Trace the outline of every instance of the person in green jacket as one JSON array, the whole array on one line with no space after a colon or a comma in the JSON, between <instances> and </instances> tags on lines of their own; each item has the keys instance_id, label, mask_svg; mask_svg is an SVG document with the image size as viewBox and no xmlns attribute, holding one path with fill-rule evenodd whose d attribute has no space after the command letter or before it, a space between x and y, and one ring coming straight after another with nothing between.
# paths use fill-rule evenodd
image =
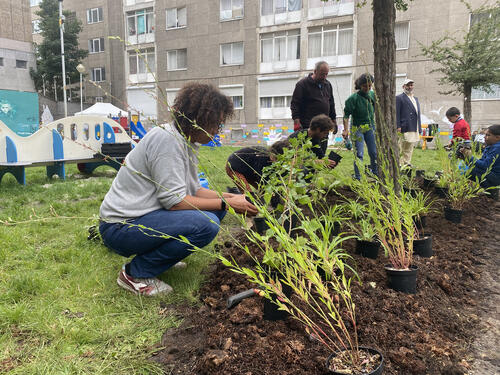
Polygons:
<instances>
[{"instance_id":1,"label":"person in green jacket","mask_svg":"<svg viewBox=\"0 0 500 375\"><path fill-rule=\"evenodd\" d=\"M359 160L363 161L364 149L364 143L366 143L371 163L370 170L374 175L378 175L377 156L375 133L375 116L374 112L375 104L375 96L371 88L373 81L373 76L367 73L361 75L355 82L355 87L358 91L350 96L345 103L343 123L344 123L343 138L349 137L349 119L352 115L351 128L350 129L357 157L354 162L354 177L359 180L360 178L360 172L358 166Z\"/></svg>"}]
</instances>

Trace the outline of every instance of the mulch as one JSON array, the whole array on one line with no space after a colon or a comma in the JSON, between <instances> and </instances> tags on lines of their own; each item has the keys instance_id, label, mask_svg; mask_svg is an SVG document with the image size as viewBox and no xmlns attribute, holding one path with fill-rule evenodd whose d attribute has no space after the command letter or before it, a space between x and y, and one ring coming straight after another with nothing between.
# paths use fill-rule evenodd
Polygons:
<instances>
[{"instance_id":1,"label":"mulch","mask_svg":"<svg viewBox=\"0 0 500 375\"><path fill-rule=\"evenodd\" d=\"M466 208L462 224L453 224L444 219L442 208L428 216L426 231L432 232L434 256L430 258L415 257L414 264L419 267L416 294L408 295L388 289L384 265L389 262L382 254L375 260L362 257L355 253L355 242L348 239L343 246L352 256L363 284L353 284L352 292L356 304L359 344L377 349L384 354L384 374L467 374L471 368L473 360L472 342L481 332L477 310L489 296L481 274L496 262L500 237L500 204L483 195L471 201ZM324 364L330 352L318 342L310 340L302 325L291 318L275 322L262 320L263 302L259 297L248 298L231 310L226 309L226 301L229 296L252 287L243 276L233 273L219 263L207 269L207 279L199 293L201 304L197 306L169 307L185 319L179 327L166 331L162 338L162 349L151 359L162 364L167 374L237 374L250 375L273 374L328 374ZM231 246L222 250L242 262L248 261L238 248ZM339 197L331 196L328 201L335 201Z\"/></svg>"}]
</instances>

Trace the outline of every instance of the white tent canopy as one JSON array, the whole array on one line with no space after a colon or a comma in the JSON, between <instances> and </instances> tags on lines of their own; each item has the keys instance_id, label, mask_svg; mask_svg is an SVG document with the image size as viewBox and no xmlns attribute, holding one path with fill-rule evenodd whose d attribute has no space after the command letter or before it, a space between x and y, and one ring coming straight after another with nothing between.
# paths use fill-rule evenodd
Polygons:
<instances>
[{"instance_id":1,"label":"white tent canopy","mask_svg":"<svg viewBox=\"0 0 500 375\"><path fill-rule=\"evenodd\" d=\"M75 116L92 115L96 115L107 116L111 114L111 116L115 117L119 116L120 111L122 116L127 116L127 111L119 108L110 103L97 103L83 111L75 113Z\"/></svg>"}]
</instances>

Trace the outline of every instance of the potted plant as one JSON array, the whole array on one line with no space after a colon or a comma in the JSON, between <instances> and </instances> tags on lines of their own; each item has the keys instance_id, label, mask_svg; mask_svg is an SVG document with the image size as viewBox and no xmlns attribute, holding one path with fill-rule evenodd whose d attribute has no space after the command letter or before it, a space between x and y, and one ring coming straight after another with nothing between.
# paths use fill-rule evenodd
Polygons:
<instances>
[{"instance_id":1,"label":"potted plant","mask_svg":"<svg viewBox=\"0 0 500 375\"><path fill-rule=\"evenodd\" d=\"M388 286L392 289L407 293L416 293L416 282L418 267L412 264L413 254L413 244L416 229L413 220L413 212L404 194L402 195L396 191L393 181L388 175L385 169L381 168L382 175L377 184L371 184L363 178L359 181L353 181L352 188L366 203L368 214L375 226L378 238L390 262L385 268L388 279Z\"/></svg>"},{"instance_id":2,"label":"potted plant","mask_svg":"<svg viewBox=\"0 0 500 375\"><path fill-rule=\"evenodd\" d=\"M446 219L454 223L461 223L464 205L471 199L486 191L485 189L481 187L479 181L472 181L467 178L468 173L461 175L457 173L456 179L449 183L448 198L447 204L444 209L444 214Z\"/></svg>"},{"instance_id":3,"label":"potted plant","mask_svg":"<svg viewBox=\"0 0 500 375\"><path fill-rule=\"evenodd\" d=\"M335 373L368 374L379 374L383 366L383 355L374 349L362 347L358 343L356 311L351 292L351 283L357 279L357 273L345 262L351 258L341 247L344 238L337 236L331 238L332 227L316 217L302 221L300 228L304 235L292 237L273 216L269 215L267 219L275 241L271 241L270 236L250 235L250 240L263 252L261 261L246 245L244 249L254 262L253 266L241 265L234 260L219 255L220 260L233 271L243 274L264 293L264 297L304 325L307 332L316 340L327 347L332 353L327 362L328 369ZM318 272L319 268L335 270L326 282ZM272 275L265 263L271 259L277 274ZM290 287L293 292L293 299L284 292L284 286ZM276 249L276 240L280 245Z\"/></svg>"},{"instance_id":4,"label":"potted plant","mask_svg":"<svg viewBox=\"0 0 500 375\"><path fill-rule=\"evenodd\" d=\"M421 231L426 225L427 214L429 213L434 202L429 195L420 190L414 195L407 194L403 193L409 207L413 214L413 220L417 229L417 230Z\"/></svg>"},{"instance_id":5,"label":"potted plant","mask_svg":"<svg viewBox=\"0 0 500 375\"><path fill-rule=\"evenodd\" d=\"M380 242L376 238L375 226L367 216L366 206L357 201L349 201L345 207L345 210L350 213L353 221L348 222L348 224L350 231L356 239L356 252L365 257L373 259L377 259L380 246Z\"/></svg>"},{"instance_id":6,"label":"potted plant","mask_svg":"<svg viewBox=\"0 0 500 375\"><path fill-rule=\"evenodd\" d=\"M416 179L410 176L405 175L401 175L400 180L400 182L403 187L403 191L404 191L414 196L416 195L420 188Z\"/></svg>"},{"instance_id":7,"label":"potted plant","mask_svg":"<svg viewBox=\"0 0 500 375\"><path fill-rule=\"evenodd\" d=\"M438 178L437 177L435 174L425 173L423 177L423 187L427 189L428 189L434 186Z\"/></svg>"},{"instance_id":8,"label":"potted plant","mask_svg":"<svg viewBox=\"0 0 500 375\"><path fill-rule=\"evenodd\" d=\"M277 190L281 200L280 206L281 215L277 215L256 202L257 207L269 226L265 236L253 231L247 231L246 235L252 246L241 244L241 248L251 260L239 265L237 259L225 257L219 253L214 254L233 271L243 275L263 292L265 298L305 326L307 332L333 353L328 363L329 370L355 374L379 374L383 366L383 356L375 350L361 347L358 342L356 312L351 289L351 283L359 279L355 271L348 263L351 258L342 248L342 242L349 238L339 235L332 235L335 230L335 220L340 212L334 205L325 211L316 209L308 197L302 195L302 187L300 179L290 183L294 177L280 173L269 185L274 184L264 195L266 203ZM283 225L282 217L299 217L296 235L292 235L290 228ZM297 151L296 158L292 155L282 162L282 170L294 171L299 152ZM329 273L329 277L321 278L320 269ZM293 297L284 292L287 286L291 289ZM308 218L304 213L304 205L308 210Z\"/></svg>"}]
</instances>

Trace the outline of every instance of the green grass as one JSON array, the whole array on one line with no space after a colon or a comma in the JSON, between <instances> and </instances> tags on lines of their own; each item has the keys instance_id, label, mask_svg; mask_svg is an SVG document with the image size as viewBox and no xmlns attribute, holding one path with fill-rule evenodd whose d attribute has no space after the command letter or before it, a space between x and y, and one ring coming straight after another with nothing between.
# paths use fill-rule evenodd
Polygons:
<instances>
[{"instance_id":1,"label":"green grass","mask_svg":"<svg viewBox=\"0 0 500 375\"><path fill-rule=\"evenodd\" d=\"M170 270L161 277L174 287L174 294L162 297L148 299L133 295L116 286L117 273L124 261L120 256L108 251L101 243L87 241L87 228L96 222L99 206L110 186L115 173L112 169L100 167L91 178L83 178L78 173L75 165L68 165L66 181L45 178L45 168L27 168L27 186L20 186L11 175L5 176L0 185L0 220L20 223L15 225L0 225L0 373L19 374L147 374L162 373L162 369L148 359L158 347L161 336L166 329L179 323L165 306L177 303L195 303L197 290L203 279L201 272L210 260L206 255L198 253L187 258L188 268L182 271ZM200 166L205 172L212 188L223 190L231 183L224 171L225 161L234 148L223 147L215 149L201 148ZM415 150L414 165L435 170L438 164L433 159L434 150ZM337 169L341 174L352 174L352 153L343 152L344 160ZM235 226L238 220L229 216L225 221L224 226Z\"/></svg>"}]
</instances>

